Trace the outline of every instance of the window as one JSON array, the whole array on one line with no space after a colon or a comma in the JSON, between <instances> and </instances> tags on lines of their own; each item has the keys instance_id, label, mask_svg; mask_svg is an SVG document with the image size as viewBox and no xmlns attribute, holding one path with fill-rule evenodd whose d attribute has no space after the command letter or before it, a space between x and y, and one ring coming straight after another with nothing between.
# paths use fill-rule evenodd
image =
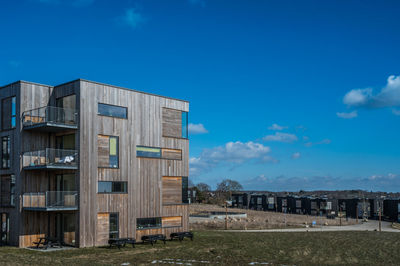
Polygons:
<instances>
[{"instance_id":1,"label":"window","mask_svg":"<svg viewBox=\"0 0 400 266\"><path fill-rule=\"evenodd\" d=\"M110 136L98 135L98 167L117 168L119 167L119 138L115 136Z\"/></svg>"},{"instance_id":2,"label":"window","mask_svg":"<svg viewBox=\"0 0 400 266\"><path fill-rule=\"evenodd\" d=\"M16 97L12 97L12 101L11 114L11 128L15 128L16 126Z\"/></svg>"},{"instance_id":3,"label":"window","mask_svg":"<svg viewBox=\"0 0 400 266\"><path fill-rule=\"evenodd\" d=\"M137 146L137 157L152 158L166 159L177 160L182 160L182 151L177 149L158 148L154 147Z\"/></svg>"},{"instance_id":4,"label":"window","mask_svg":"<svg viewBox=\"0 0 400 266\"><path fill-rule=\"evenodd\" d=\"M6 176L1 176L0 181L0 206L7 207L11 207L15 206L15 175L4 175Z\"/></svg>"},{"instance_id":5,"label":"window","mask_svg":"<svg viewBox=\"0 0 400 266\"><path fill-rule=\"evenodd\" d=\"M6 98L2 100L2 109L1 107L2 115L2 130L6 130L17 127L16 126L16 97L14 96L15 97Z\"/></svg>"},{"instance_id":6,"label":"window","mask_svg":"<svg viewBox=\"0 0 400 266\"><path fill-rule=\"evenodd\" d=\"M161 158L161 149L159 148L147 147L141 146L137 146L137 157L155 158Z\"/></svg>"},{"instance_id":7,"label":"window","mask_svg":"<svg viewBox=\"0 0 400 266\"><path fill-rule=\"evenodd\" d=\"M115 238L119 238L119 217L118 213L110 213L109 218L109 238L111 239Z\"/></svg>"},{"instance_id":8,"label":"window","mask_svg":"<svg viewBox=\"0 0 400 266\"><path fill-rule=\"evenodd\" d=\"M188 138L188 112L182 112L182 138Z\"/></svg>"},{"instance_id":9,"label":"window","mask_svg":"<svg viewBox=\"0 0 400 266\"><path fill-rule=\"evenodd\" d=\"M127 119L127 108L125 107L118 106L105 104L101 103L98 103L98 114L100 115L113 117Z\"/></svg>"},{"instance_id":10,"label":"window","mask_svg":"<svg viewBox=\"0 0 400 266\"><path fill-rule=\"evenodd\" d=\"M3 137L2 138L2 168L10 168L10 151L11 149L10 136L5 136Z\"/></svg>"},{"instance_id":11,"label":"window","mask_svg":"<svg viewBox=\"0 0 400 266\"><path fill-rule=\"evenodd\" d=\"M182 203L189 203L188 190L188 177L182 177Z\"/></svg>"},{"instance_id":12,"label":"window","mask_svg":"<svg viewBox=\"0 0 400 266\"><path fill-rule=\"evenodd\" d=\"M122 182L104 181L99 181L98 184L98 193L127 193L127 182Z\"/></svg>"},{"instance_id":13,"label":"window","mask_svg":"<svg viewBox=\"0 0 400 266\"><path fill-rule=\"evenodd\" d=\"M137 229L139 230L143 229L160 228L162 227L162 224L161 217L157 217L155 218L137 218Z\"/></svg>"}]
</instances>

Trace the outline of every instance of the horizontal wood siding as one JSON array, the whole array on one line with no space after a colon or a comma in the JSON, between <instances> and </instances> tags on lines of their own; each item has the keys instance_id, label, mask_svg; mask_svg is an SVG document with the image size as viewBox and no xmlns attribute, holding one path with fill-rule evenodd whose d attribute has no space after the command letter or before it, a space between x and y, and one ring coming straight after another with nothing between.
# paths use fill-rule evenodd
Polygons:
<instances>
[{"instance_id":1,"label":"horizontal wood siding","mask_svg":"<svg viewBox=\"0 0 400 266\"><path fill-rule=\"evenodd\" d=\"M181 227L182 225L182 217L180 216L173 216L171 217L162 217L162 226L163 228L174 227Z\"/></svg>"},{"instance_id":2,"label":"horizontal wood siding","mask_svg":"<svg viewBox=\"0 0 400 266\"><path fill-rule=\"evenodd\" d=\"M175 137L179 138L182 137L182 115L180 110L175 110L166 108L162 108L162 135L165 137Z\"/></svg>"},{"instance_id":3,"label":"horizontal wood siding","mask_svg":"<svg viewBox=\"0 0 400 266\"><path fill-rule=\"evenodd\" d=\"M182 178L180 177L163 177L162 180L162 203L165 204L178 204L182 203Z\"/></svg>"}]
</instances>

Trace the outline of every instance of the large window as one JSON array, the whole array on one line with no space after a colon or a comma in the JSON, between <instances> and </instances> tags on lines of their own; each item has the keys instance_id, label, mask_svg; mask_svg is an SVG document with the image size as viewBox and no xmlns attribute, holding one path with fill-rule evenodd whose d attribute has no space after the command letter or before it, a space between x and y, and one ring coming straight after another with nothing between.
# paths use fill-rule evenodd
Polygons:
<instances>
[{"instance_id":1,"label":"large window","mask_svg":"<svg viewBox=\"0 0 400 266\"><path fill-rule=\"evenodd\" d=\"M165 159L178 160L182 160L182 151L177 149L160 148L154 147L138 146L136 147L137 153L137 157L152 158Z\"/></svg>"},{"instance_id":2,"label":"large window","mask_svg":"<svg viewBox=\"0 0 400 266\"><path fill-rule=\"evenodd\" d=\"M2 130L6 130L17 127L16 126L16 97L14 96L15 97L6 98L2 100L2 109L1 107L2 115Z\"/></svg>"},{"instance_id":3,"label":"large window","mask_svg":"<svg viewBox=\"0 0 400 266\"><path fill-rule=\"evenodd\" d=\"M10 168L10 153L11 149L10 136L5 136L3 137L2 138L2 168Z\"/></svg>"},{"instance_id":4,"label":"large window","mask_svg":"<svg viewBox=\"0 0 400 266\"><path fill-rule=\"evenodd\" d=\"M160 228L162 227L162 222L161 217L156 217L154 218L137 218L137 229L139 230L143 229Z\"/></svg>"},{"instance_id":5,"label":"large window","mask_svg":"<svg viewBox=\"0 0 400 266\"><path fill-rule=\"evenodd\" d=\"M98 167L114 168L118 168L119 166L119 138L116 136L110 136L98 135Z\"/></svg>"},{"instance_id":6,"label":"large window","mask_svg":"<svg viewBox=\"0 0 400 266\"><path fill-rule=\"evenodd\" d=\"M125 107L118 106L105 104L101 103L98 103L98 114L100 115L127 119L127 108Z\"/></svg>"},{"instance_id":7,"label":"large window","mask_svg":"<svg viewBox=\"0 0 400 266\"><path fill-rule=\"evenodd\" d=\"M5 175L0 177L0 206L7 207L11 207L15 206L15 175Z\"/></svg>"},{"instance_id":8,"label":"large window","mask_svg":"<svg viewBox=\"0 0 400 266\"><path fill-rule=\"evenodd\" d=\"M127 182L122 182L104 181L99 181L98 184L98 193L127 193Z\"/></svg>"},{"instance_id":9,"label":"large window","mask_svg":"<svg viewBox=\"0 0 400 266\"><path fill-rule=\"evenodd\" d=\"M115 238L119 238L119 217L118 213L110 213L109 218L109 238L111 239Z\"/></svg>"}]
</instances>

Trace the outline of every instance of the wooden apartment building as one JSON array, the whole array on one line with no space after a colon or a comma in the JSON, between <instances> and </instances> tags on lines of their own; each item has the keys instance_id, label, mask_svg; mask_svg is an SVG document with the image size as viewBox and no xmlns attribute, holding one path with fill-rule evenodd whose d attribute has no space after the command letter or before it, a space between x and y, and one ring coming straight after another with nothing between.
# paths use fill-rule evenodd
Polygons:
<instances>
[{"instance_id":1,"label":"wooden apartment building","mask_svg":"<svg viewBox=\"0 0 400 266\"><path fill-rule=\"evenodd\" d=\"M31 246L41 237L55 237L70 245L84 247L106 245L109 238L122 237L133 237L137 239L146 234L162 233L168 236L171 232L188 231L188 216L187 193L189 169L188 164L188 120L189 102L80 79L79 79L61 85L51 86L22 81L0 87L0 136L1 144L0 195L1 243L23 247Z\"/></svg>"}]
</instances>

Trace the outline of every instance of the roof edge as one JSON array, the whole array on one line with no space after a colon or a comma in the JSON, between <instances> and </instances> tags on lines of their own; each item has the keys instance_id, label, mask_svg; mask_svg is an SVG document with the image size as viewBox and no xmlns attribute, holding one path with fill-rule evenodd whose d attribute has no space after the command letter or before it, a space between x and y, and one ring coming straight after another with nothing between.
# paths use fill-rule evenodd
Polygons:
<instances>
[{"instance_id":1,"label":"roof edge","mask_svg":"<svg viewBox=\"0 0 400 266\"><path fill-rule=\"evenodd\" d=\"M88 80L86 79L79 78L68 82L66 82L55 86L53 87L58 87L62 86L79 81L81 81L95 84L107 86L116 88L135 92L153 96L160 97L173 100L185 102L189 103L189 101L175 98L161 95L156 94L152 93L145 92L133 89L123 87L105 83Z\"/></svg>"}]
</instances>

